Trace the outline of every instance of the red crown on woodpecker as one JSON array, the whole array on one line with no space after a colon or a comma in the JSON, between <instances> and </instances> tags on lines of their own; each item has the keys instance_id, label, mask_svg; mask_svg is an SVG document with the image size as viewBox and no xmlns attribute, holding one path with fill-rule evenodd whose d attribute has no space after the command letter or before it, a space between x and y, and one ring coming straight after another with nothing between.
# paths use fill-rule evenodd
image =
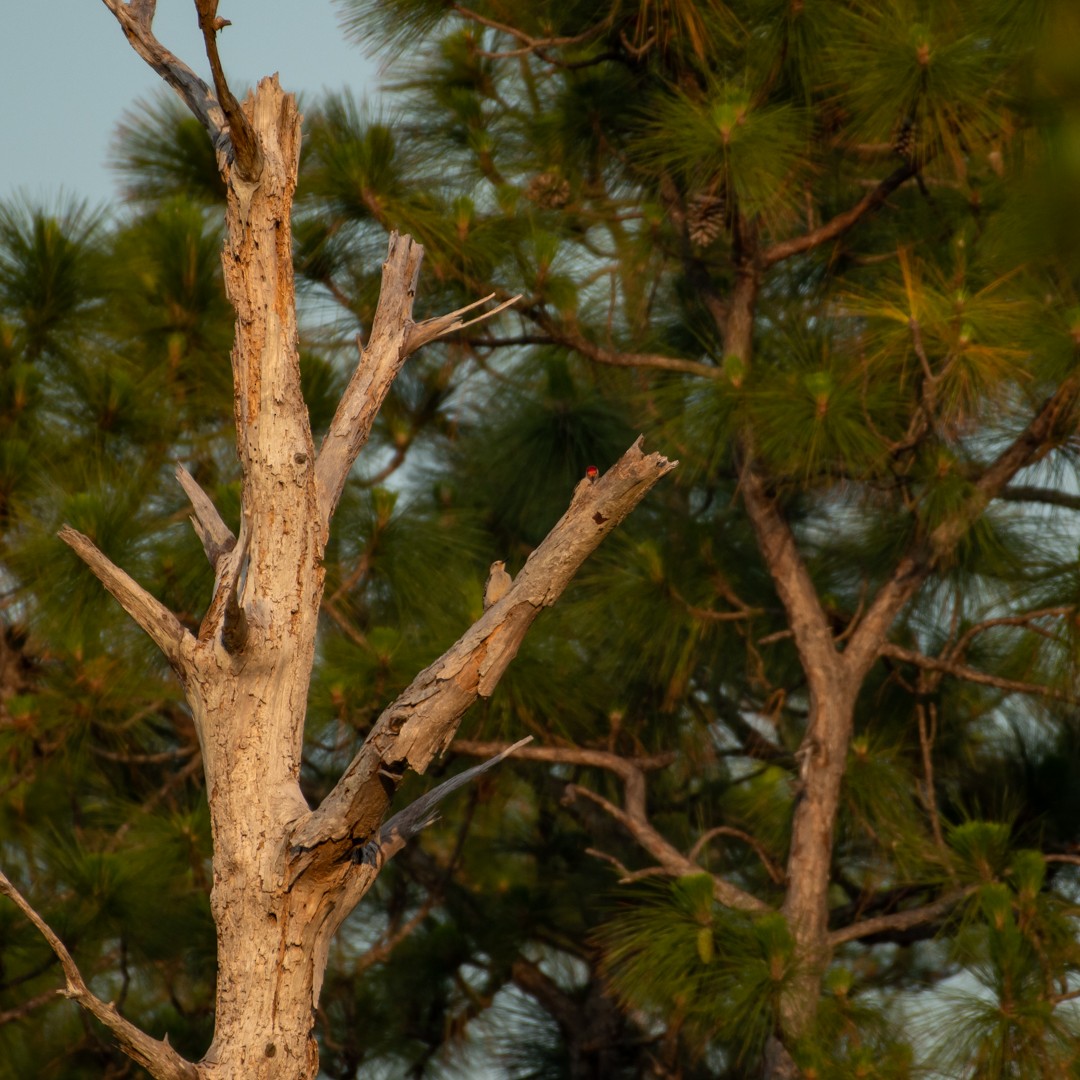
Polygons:
<instances>
[{"instance_id":1,"label":"red crown on woodpecker","mask_svg":"<svg viewBox=\"0 0 1080 1080\"><path fill-rule=\"evenodd\" d=\"M599 475L599 471L596 465L589 465L586 470L586 477L590 482L595 482Z\"/></svg>"}]
</instances>

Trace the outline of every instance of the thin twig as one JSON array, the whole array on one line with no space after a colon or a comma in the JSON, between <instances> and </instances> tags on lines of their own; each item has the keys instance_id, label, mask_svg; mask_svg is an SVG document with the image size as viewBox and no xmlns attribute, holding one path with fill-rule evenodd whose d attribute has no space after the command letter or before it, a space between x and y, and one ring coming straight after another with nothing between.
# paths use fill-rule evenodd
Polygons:
<instances>
[{"instance_id":1,"label":"thin twig","mask_svg":"<svg viewBox=\"0 0 1080 1080\"><path fill-rule=\"evenodd\" d=\"M395 931L382 937L378 942L363 953L353 965L353 974L356 978L376 964L385 962L397 946L410 936L428 917L436 901L435 896L429 896L418 911Z\"/></svg>"},{"instance_id":2,"label":"thin twig","mask_svg":"<svg viewBox=\"0 0 1080 1080\"><path fill-rule=\"evenodd\" d=\"M710 829L697 839L687 856L696 862L698 856L705 845L718 836L730 836L741 840L753 849L774 883L782 886L785 882L785 877L783 872L772 859L759 841L744 831L730 826L717 826Z\"/></svg>"},{"instance_id":3,"label":"thin twig","mask_svg":"<svg viewBox=\"0 0 1080 1080\"><path fill-rule=\"evenodd\" d=\"M0 892L9 897L44 938L61 963L66 978L66 987L59 992L76 1002L102 1022L117 1038L124 1052L135 1061L147 1068L158 1080L198 1080L198 1071L194 1065L179 1055L167 1042L154 1039L120 1015L112 1004L107 1004L90 991L69 952L59 938L4 874L0 871Z\"/></svg>"},{"instance_id":4,"label":"thin twig","mask_svg":"<svg viewBox=\"0 0 1080 1080\"><path fill-rule=\"evenodd\" d=\"M915 908L857 922L832 932L828 936L829 947L833 948L844 943L887 932L906 929L938 919L947 914L961 901L973 893L978 886L970 886L964 889L952 892L932 903Z\"/></svg>"},{"instance_id":5,"label":"thin twig","mask_svg":"<svg viewBox=\"0 0 1080 1080\"><path fill-rule=\"evenodd\" d=\"M935 703L930 702L931 722L928 730L925 705L920 700L916 706L916 711L924 775L923 786L923 802L929 816L934 839L947 867L950 863L941 828L937 804L934 777L932 751L937 729L937 715Z\"/></svg>"},{"instance_id":6,"label":"thin twig","mask_svg":"<svg viewBox=\"0 0 1080 1080\"><path fill-rule=\"evenodd\" d=\"M994 676L962 664L953 663L906 649L892 643L886 642L880 646L879 654L916 665L929 670L943 672L960 679L1011 693L1023 693L1073 703L1080 701L1075 695L1047 686Z\"/></svg>"},{"instance_id":7,"label":"thin twig","mask_svg":"<svg viewBox=\"0 0 1080 1080\"><path fill-rule=\"evenodd\" d=\"M563 802L569 803L582 796L600 807L610 816L624 826L637 843L652 855L659 863L665 873L674 876L706 873L700 865L687 858L657 832L647 820L623 810L595 792L575 784L568 784L564 790ZM746 911L766 911L769 907L762 901L713 873L713 895L718 902L728 907Z\"/></svg>"}]
</instances>

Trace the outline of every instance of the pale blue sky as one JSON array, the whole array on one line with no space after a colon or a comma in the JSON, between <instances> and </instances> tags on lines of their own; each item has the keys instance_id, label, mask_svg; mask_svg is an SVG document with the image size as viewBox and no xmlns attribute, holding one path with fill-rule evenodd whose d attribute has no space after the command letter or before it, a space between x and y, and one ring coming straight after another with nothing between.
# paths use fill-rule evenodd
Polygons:
<instances>
[{"instance_id":1,"label":"pale blue sky","mask_svg":"<svg viewBox=\"0 0 1080 1080\"><path fill-rule=\"evenodd\" d=\"M101 0L57 0L15 4L4 0L0 33L0 201L24 193L33 201L53 201L62 191L100 204L115 196L116 182L106 163L112 133L125 108L158 91L163 82L132 50L113 15ZM222 0L218 13L234 22L218 39L224 68L232 86L252 85L262 76L278 71L283 88L315 96L323 89L351 88L358 96L376 91L377 66L359 47L346 44L337 24L337 10L330 0ZM209 74L192 0L158 0L154 30L163 43L208 81Z\"/></svg>"}]
</instances>

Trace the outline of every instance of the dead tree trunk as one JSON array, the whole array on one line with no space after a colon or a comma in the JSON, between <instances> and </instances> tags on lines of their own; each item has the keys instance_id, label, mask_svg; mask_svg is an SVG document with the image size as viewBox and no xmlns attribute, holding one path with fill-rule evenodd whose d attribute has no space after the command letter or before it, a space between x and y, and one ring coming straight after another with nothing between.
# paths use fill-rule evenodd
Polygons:
<instances>
[{"instance_id":1,"label":"dead tree trunk","mask_svg":"<svg viewBox=\"0 0 1080 1080\"><path fill-rule=\"evenodd\" d=\"M0 885L41 928L64 964L68 993L111 1028L127 1052L157 1077L253 1080L314 1078L319 1067L313 1022L331 939L391 856L428 822L437 800L505 754L452 779L384 823L390 800L408 768L421 773L451 740L465 711L479 696L489 696L537 614L555 601L587 556L674 464L635 445L599 481L582 480L567 510L505 595L383 713L357 756L320 807L310 810L299 787L304 721L324 579L322 559L335 506L381 402L409 353L463 324L459 312L417 324L411 315L422 249L409 238L392 235L371 335L318 454L300 387L290 221L299 158L300 120L294 99L268 78L241 107L228 91L216 54L216 2L196 0L216 87L211 90L156 40L151 29L154 4L105 0L137 51L181 94L213 138L228 194L223 278L237 317L232 357L238 454L242 472L241 522L235 536L188 472L177 470L194 510L193 522L215 571L214 596L196 636L80 534L66 526L60 533L162 650L183 683L200 739L211 818L214 854L211 906L217 930L218 966L215 1034L207 1055L196 1065L138 1030L89 992L65 949L1 874Z\"/></svg>"}]
</instances>

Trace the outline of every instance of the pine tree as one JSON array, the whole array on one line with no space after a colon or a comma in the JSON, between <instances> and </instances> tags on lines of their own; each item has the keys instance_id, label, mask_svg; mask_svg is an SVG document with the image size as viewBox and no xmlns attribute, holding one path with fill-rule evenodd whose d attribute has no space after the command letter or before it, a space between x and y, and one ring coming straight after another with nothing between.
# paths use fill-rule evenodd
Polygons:
<instances>
[{"instance_id":1,"label":"pine tree","mask_svg":"<svg viewBox=\"0 0 1080 1080\"><path fill-rule=\"evenodd\" d=\"M682 462L676 478L532 632L495 695L467 717L453 759L469 764L533 732L522 766L500 765L389 866L338 938L321 995L321 1056L327 1076L474 1074L483 1064L508 1077L737 1076L1058 1076L1075 1074L1076 850L1074 386L1080 329L1074 216L1075 16L1065 4L776 2L448 7L404 0L342 4L355 33L395 49L401 105L386 122L339 94L311 112L294 226L301 291L301 379L315 434L326 431L352 365L350 338L370 335L389 230L408 230L427 249L420 303L435 312L521 291L520 320L426 347L395 380L335 517L301 776L309 802L321 801L393 697L482 609L482 583L493 558L519 571L590 464L605 467L640 430ZM213 927L208 903L210 831L192 722L167 669L49 535L64 520L82 529L188 624L198 626L212 582L170 473L179 456L229 521L240 521L224 354L232 333L219 282L221 179L200 129L166 106L126 120L120 160L130 215L111 228L76 207L6 209L2 230L4 567L11 589L0 656L5 798L3 865L32 891L104 998L193 1058L212 1037ZM102 1076L122 1058L54 999L55 962L30 926L0 905L0 1066L15 1075Z\"/></svg>"},{"instance_id":2,"label":"pine tree","mask_svg":"<svg viewBox=\"0 0 1080 1080\"><path fill-rule=\"evenodd\" d=\"M451 506L466 507L523 555L535 541L552 474L603 461L617 427L653 432L684 465L659 517L642 516L524 654L487 711L485 738L456 744L463 755L492 753L525 727L541 737L520 756L535 767L493 780L469 830L505 845L509 820L520 868L493 898L486 870L449 850L432 856L436 867L461 866L437 898L481 984L459 1017L490 1006L493 1026L520 993L547 1014L547 1036L515 1075L907 1076L924 1064L953 1075L1071 1075L1075 1070L1075 824L1064 782L1075 760L1077 265L1070 204L1074 15L1066 4L740 2L666 5L342 3L355 39L394 52L398 123L392 127L337 97L312 120L304 251L316 286L350 313L362 294L349 269L385 229L408 227L424 240L447 291L523 292L517 332L477 331L456 357L455 376L490 374L460 398L450 474L427 467ZM517 915L513 940L477 940L477 925L504 918L508 903ZM400 864L419 904L437 873L429 861ZM577 701L555 704L543 683L546 672L569 673ZM624 1013L591 1027L586 1004L614 994ZM907 1021L918 991L943 986L918 1025ZM529 456L527 479L503 458L508 445ZM539 179L556 177L558 198L542 197Z\"/></svg>"}]
</instances>

